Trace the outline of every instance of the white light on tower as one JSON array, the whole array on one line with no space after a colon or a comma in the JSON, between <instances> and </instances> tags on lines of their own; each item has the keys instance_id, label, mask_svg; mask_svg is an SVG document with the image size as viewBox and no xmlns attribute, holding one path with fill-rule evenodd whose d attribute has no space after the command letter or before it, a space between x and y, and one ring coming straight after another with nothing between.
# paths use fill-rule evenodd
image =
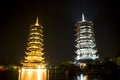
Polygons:
<instances>
[{"instance_id":1,"label":"white light on tower","mask_svg":"<svg viewBox=\"0 0 120 80\"><path fill-rule=\"evenodd\" d=\"M93 60L98 58L97 53L96 55L97 51L95 41L94 32L93 27L93 23L90 21L86 21L85 18L84 14L82 12L82 20L77 22L75 25L76 27L76 46L75 46L77 50L76 51L76 55L77 55L75 59L76 62L78 62L89 59L93 59Z\"/></svg>"}]
</instances>

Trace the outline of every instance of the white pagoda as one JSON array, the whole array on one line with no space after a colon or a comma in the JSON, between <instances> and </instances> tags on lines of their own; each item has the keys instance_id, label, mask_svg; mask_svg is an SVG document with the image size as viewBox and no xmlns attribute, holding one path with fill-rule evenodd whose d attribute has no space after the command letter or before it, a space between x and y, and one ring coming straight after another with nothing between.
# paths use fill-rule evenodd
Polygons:
<instances>
[{"instance_id":1,"label":"white pagoda","mask_svg":"<svg viewBox=\"0 0 120 80\"><path fill-rule=\"evenodd\" d=\"M77 22L75 25L76 27L76 46L75 46L77 49L75 53L76 53L75 62L76 63L81 63L85 61L85 60L89 60L90 59L94 60L99 58L97 54L96 55L97 51L95 41L93 27L93 23L90 21L86 21L83 13L82 16L82 20Z\"/></svg>"}]
</instances>

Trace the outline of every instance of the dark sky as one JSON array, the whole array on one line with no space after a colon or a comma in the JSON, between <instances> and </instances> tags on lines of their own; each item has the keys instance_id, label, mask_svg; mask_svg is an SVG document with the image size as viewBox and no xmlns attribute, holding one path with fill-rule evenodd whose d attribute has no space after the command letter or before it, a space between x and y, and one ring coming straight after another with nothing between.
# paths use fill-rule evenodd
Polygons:
<instances>
[{"instance_id":1,"label":"dark sky","mask_svg":"<svg viewBox=\"0 0 120 80\"><path fill-rule=\"evenodd\" d=\"M84 13L85 15L86 20L88 20L93 21L94 25L94 30L96 41L98 52L101 58L112 57L120 56L120 46L119 48L120 42L120 34L119 29L120 25L120 10L118 0L22 0L18 0L14 1L10 0L9 1L5 0L1 0L0 3L0 36L1 34L0 43L0 63L20 63L24 58L29 30L31 28L29 28L31 24L34 24L36 18L38 15L40 22L40 24L44 26L44 43L46 62L51 63L56 63L60 61L68 60L72 60L75 56L75 52L76 48L74 47L76 43L75 42L75 26L74 26L77 21L81 20L81 14Z\"/></svg>"}]
</instances>

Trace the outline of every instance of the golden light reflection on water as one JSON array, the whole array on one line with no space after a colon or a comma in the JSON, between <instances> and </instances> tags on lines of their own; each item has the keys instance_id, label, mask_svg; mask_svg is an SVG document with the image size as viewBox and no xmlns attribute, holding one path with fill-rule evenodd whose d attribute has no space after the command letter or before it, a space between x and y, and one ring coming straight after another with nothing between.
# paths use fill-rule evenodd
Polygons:
<instances>
[{"instance_id":1,"label":"golden light reflection on water","mask_svg":"<svg viewBox=\"0 0 120 80\"><path fill-rule=\"evenodd\" d=\"M33 69L23 68L19 71L19 79L17 80L46 80L47 78L47 74L46 69L39 69L41 68L37 69Z\"/></svg>"}]
</instances>

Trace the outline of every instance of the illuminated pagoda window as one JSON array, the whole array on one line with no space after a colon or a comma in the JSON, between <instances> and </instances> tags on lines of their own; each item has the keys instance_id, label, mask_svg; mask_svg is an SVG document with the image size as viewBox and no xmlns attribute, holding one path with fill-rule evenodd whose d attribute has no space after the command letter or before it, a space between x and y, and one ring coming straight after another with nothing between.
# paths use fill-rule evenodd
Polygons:
<instances>
[{"instance_id":1,"label":"illuminated pagoda window","mask_svg":"<svg viewBox=\"0 0 120 80\"><path fill-rule=\"evenodd\" d=\"M86 21L83 13L82 16L82 20L77 22L75 25L76 27L76 46L75 46L77 50L76 51L75 63L81 63L83 61L91 59L94 60L99 58L97 54L96 55L97 51L95 41L93 27L93 23L90 21Z\"/></svg>"},{"instance_id":2,"label":"illuminated pagoda window","mask_svg":"<svg viewBox=\"0 0 120 80\"><path fill-rule=\"evenodd\" d=\"M24 66L22 67L27 67L25 68L29 67L30 69L30 67L33 68L38 68L39 67L44 68L46 65L44 61L44 57L43 56L44 54L43 49L44 51L43 44L43 26L40 25L38 19L38 18L37 16L36 23L35 24L30 26L29 37L28 38L27 49L25 53L26 53L25 59L24 62L20 63Z\"/></svg>"}]
</instances>

